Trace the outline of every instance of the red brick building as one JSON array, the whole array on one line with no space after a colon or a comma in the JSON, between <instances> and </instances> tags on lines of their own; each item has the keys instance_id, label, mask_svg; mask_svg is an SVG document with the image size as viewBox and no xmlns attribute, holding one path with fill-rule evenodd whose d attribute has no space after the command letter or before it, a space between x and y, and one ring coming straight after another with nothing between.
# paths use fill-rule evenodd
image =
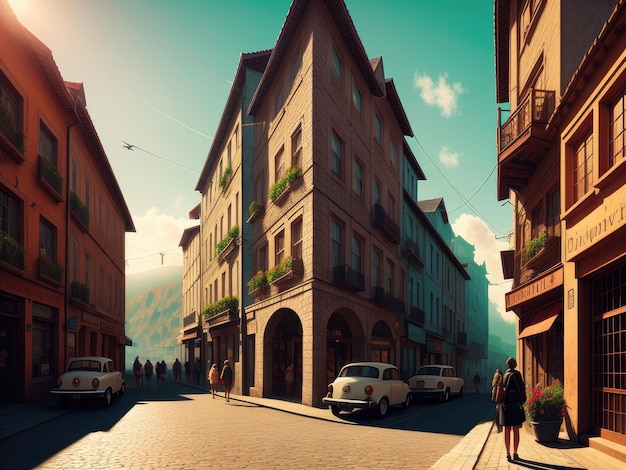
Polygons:
<instances>
[{"instance_id":1,"label":"red brick building","mask_svg":"<svg viewBox=\"0 0 626 470\"><path fill-rule=\"evenodd\" d=\"M110 356L121 371L124 367L125 337L125 232L134 230L134 225L120 189L87 110L83 84L64 82L49 49L19 23L6 0L0 0L0 401L34 402L45 398L70 357L89 354Z\"/></svg>"}]
</instances>

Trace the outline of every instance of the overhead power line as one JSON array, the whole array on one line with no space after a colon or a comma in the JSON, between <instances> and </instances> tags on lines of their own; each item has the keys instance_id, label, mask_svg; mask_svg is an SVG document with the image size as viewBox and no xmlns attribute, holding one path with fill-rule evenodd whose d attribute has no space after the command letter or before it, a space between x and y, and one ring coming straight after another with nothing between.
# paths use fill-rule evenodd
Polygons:
<instances>
[{"instance_id":1,"label":"overhead power line","mask_svg":"<svg viewBox=\"0 0 626 470\"><path fill-rule=\"evenodd\" d=\"M133 151L136 149L146 153L154 157L171 164L188 171L196 174L200 174L200 172L180 164L174 161L167 159L147 150L135 145L127 143L125 140L120 139L123 143L124 148L129 149L127 150Z\"/></svg>"}]
</instances>

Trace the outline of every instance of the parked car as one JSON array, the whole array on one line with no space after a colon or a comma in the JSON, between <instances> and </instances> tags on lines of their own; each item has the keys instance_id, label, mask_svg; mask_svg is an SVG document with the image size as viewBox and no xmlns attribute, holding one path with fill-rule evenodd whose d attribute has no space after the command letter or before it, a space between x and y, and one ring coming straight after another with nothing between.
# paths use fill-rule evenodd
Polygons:
<instances>
[{"instance_id":1,"label":"parked car","mask_svg":"<svg viewBox=\"0 0 626 470\"><path fill-rule=\"evenodd\" d=\"M463 394L464 380L458 377L453 366L445 365L427 365L419 368L415 375L409 379L409 388L414 398L432 397L436 397L443 401L447 401L451 396L456 395L460 396Z\"/></svg>"},{"instance_id":2,"label":"parked car","mask_svg":"<svg viewBox=\"0 0 626 470\"><path fill-rule=\"evenodd\" d=\"M120 371L115 370L113 361L107 357L88 356L71 358L66 372L59 377L56 382L56 387L49 392L58 397L62 406L66 405L70 400L101 399L105 406L110 406L113 395L123 395L125 391L125 382Z\"/></svg>"},{"instance_id":3,"label":"parked car","mask_svg":"<svg viewBox=\"0 0 626 470\"><path fill-rule=\"evenodd\" d=\"M399 371L394 365L377 362L358 362L345 365L340 371L338 376L328 387L328 394L322 398L322 402L329 406L332 413L336 416L342 411L350 412L356 409L372 409L378 416L382 417L386 415L390 406L400 405L404 408L410 404L411 397L407 383L401 379Z\"/></svg>"}]
</instances>

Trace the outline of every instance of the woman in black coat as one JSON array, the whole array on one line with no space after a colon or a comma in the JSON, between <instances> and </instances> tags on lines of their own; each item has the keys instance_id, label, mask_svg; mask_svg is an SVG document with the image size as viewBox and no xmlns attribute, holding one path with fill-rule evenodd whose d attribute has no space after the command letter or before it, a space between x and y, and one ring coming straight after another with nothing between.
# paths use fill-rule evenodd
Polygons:
<instances>
[{"instance_id":1,"label":"woman in black coat","mask_svg":"<svg viewBox=\"0 0 626 470\"><path fill-rule=\"evenodd\" d=\"M504 439L507 457L507 461L511 461L510 444L510 440L511 430L513 433L513 460L520 460L517 452L520 436L519 431L526 418L523 405L526 400L525 388L525 384L520 372L516 370L517 362L513 357L509 357L506 362L508 368L503 377L503 383L506 389L506 394L505 401L502 407L502 423L505 432Z\"/></svg>"}]
</instances>

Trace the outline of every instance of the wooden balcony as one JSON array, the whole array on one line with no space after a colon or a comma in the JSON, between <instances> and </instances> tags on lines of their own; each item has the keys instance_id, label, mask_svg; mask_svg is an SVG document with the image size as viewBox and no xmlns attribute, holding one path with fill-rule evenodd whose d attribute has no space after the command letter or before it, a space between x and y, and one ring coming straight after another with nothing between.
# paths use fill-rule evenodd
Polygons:
<instances>
[{"instance_id":1,"label":"wooden balcony","mask_svg":"<svg viewBox=\"0 0 626 470\"><path fill-rule=\"evenodd\" d=\"M498 134L498 199L503 200L509 198L509 190L520 190L528 181L534 172L537 166L551 145L546 129L547 122L554 110L555 104L555 91L533 89L527 97L504 123L499 125ZM502 110L499 110L498 122L502 123Z\"/></svg>"}]
</instances>

